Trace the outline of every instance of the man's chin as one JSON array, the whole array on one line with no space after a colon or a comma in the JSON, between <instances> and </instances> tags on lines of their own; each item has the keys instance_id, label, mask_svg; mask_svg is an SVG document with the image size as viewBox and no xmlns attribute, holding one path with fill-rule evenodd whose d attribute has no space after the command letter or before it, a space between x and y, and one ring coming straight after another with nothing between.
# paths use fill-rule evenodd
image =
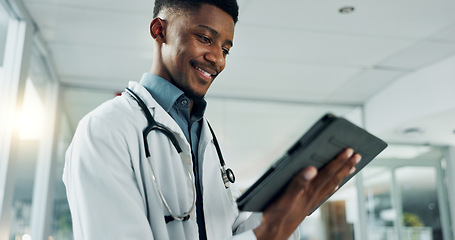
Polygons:
<instances>
[{"instance_id":1,"label":"man's chin","mask_svg":"<svg viewBox=\"0 0 455 240\"><path fill-rule=\"evenodd\" d=\"M184 89L180 89L184 92L185 96L186 96L191 99L197 101L195 100L199 100L204 99L205 95L205 92L202 94L193 90L193 89L186 88Z\"/></svg>"},{"instance_id":2,"label":"man's chin","mask_svg":"<svg viewBox=\"0 0 455 240\"><path fill-rule=\"evenodd\" d=\"M205 95L204 93L203 95L193 92L195 91L184 91L184 93L186 96L194 101L199 101L204 99Z\"/></svg>"},{"instance_id":3,"label":"man's chin","mask_svg":"<svg viewBox=\"0 0 455 240\"><path fill-rule=\"evenodd\" d=\"M185 96L186 96L191 99L195 100L204 99L205 95L206 92L205 92L202 94L197 92L193 89L187 86L183 86L179 84L178 85L175 81L171 81L172 85L173 84L183 92Z\"/></svg>"}]
</instances>

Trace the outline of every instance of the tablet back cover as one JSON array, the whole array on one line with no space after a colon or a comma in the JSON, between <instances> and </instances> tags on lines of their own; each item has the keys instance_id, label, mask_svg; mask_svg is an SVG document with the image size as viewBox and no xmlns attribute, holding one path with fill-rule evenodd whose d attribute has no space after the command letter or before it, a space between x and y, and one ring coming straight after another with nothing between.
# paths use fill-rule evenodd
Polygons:
<instances>
[{"instance_id":1,"label":"tablet back cover","mask_svg":"<svg viewBox=\"0 0 455 240\"><path fill-rule=\"evenodd\" d=\"M361 154L362 159L356 166L356 172L348 177L344 179L340 187L356 174L381 152L388 146L385 142L343 118L337 117L331 114L327 114L318 121L288 150L285 155L274 163L264 175L260 178L241 196L237 200L238 208L242 211L250 211L261 212L280 195L293 177L304 168L310 166L314 166L319 169L323 168L326 164L332 160L346 148L353 148L355 152Z\"/></svg>"}]
</instances>

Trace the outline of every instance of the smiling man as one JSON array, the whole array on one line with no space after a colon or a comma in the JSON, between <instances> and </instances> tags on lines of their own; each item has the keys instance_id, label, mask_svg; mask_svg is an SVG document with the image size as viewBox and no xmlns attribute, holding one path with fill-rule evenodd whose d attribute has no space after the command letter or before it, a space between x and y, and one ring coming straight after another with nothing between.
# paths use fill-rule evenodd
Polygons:
<instances>
[{"instance_id":1,"label":"smiling man","mask_svg":"<svg viewBox=\"0 0 455 240\"><path fill-rule=\"evenodd\" d=\"M161 10L151 24L151 33L156 42L156 51L154 55L154 63L151 70L152 73L169 81L181 90L189 97L203 97L218 74L222 72L226 63L226 58L233 44L234 30L234 23L233 18L227 13L214 5L202 4L197 12L194 12L169 8Z\"/></svg>"},{"instance_id":2,"label":"smiling man","mask_svg":"<svg viewBox=\"0 0 455 240\"><path fill-rule=\"evenodd\" d=\"M83 118L79 124L72 142L67 152L63 179L67 188L68 199L73 219L73 228L75 239L211 239L298 239L297 227L312 210L331 194L344 177L352 173L361 157L348 148L318 174L314 167L305 168L295 177L281 197L261 214L249 215L238 211L235 200L236 192L228 180L229 171L224 170L224 162L214 134L203 114L207 104L204 97L210 86L226 65L226 60L234 40L234 30L238 15L238 6L235 0L156 0L154 18L150 25L151 36L154 40L153 64L149 73L144 74L140 82L130 82L126 93L103 104ZM153 129L150 124L156 122Z\"/></svg>"}]
</instances>

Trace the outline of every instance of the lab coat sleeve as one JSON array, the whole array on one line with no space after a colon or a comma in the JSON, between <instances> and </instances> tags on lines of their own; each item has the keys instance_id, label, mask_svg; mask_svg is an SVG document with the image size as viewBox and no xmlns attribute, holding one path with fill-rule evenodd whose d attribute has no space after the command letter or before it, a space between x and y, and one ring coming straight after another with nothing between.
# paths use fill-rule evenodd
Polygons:
<instances>
[{"instance_id":1,"label":"lab coat sleeve","mask_svg":"<svg viewBox=\"0 0 455 240\"><path fill-rule=\"evenodd\" d=\"M67 194L73 220L73 230L75 239L154 239L146 217L144 204L137 184L132 166L125 136L128 127L120 124L114 124L107 118L92 114L81 121L77 129L72 142L67 152L63 179L67 189Z\"/></svg>"}]
</instances>

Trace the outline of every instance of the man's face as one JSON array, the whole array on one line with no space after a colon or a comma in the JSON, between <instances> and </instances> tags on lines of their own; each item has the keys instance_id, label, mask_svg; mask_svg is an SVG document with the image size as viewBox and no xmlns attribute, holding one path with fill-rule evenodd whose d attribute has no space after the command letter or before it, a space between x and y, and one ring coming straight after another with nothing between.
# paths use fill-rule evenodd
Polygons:
<instances>
[{"instance_id":1,"label":"man's face","mask_svg":"<svg viewBox=\"0 0 455 240\"><path fill-rule=\"evenodd\" d=\"M234 22L231 16L222 10L212 5L207 4L203 4L199 11L182 14L174 14L165 20L167 24L165 31L165 39L161 49L162 65L158 74L172 83L185 92L187 96L191 98L198 97L203 97L218 74L224 69L226 57L232 45L234 33Z\"/></svg>"}]
</instances>

